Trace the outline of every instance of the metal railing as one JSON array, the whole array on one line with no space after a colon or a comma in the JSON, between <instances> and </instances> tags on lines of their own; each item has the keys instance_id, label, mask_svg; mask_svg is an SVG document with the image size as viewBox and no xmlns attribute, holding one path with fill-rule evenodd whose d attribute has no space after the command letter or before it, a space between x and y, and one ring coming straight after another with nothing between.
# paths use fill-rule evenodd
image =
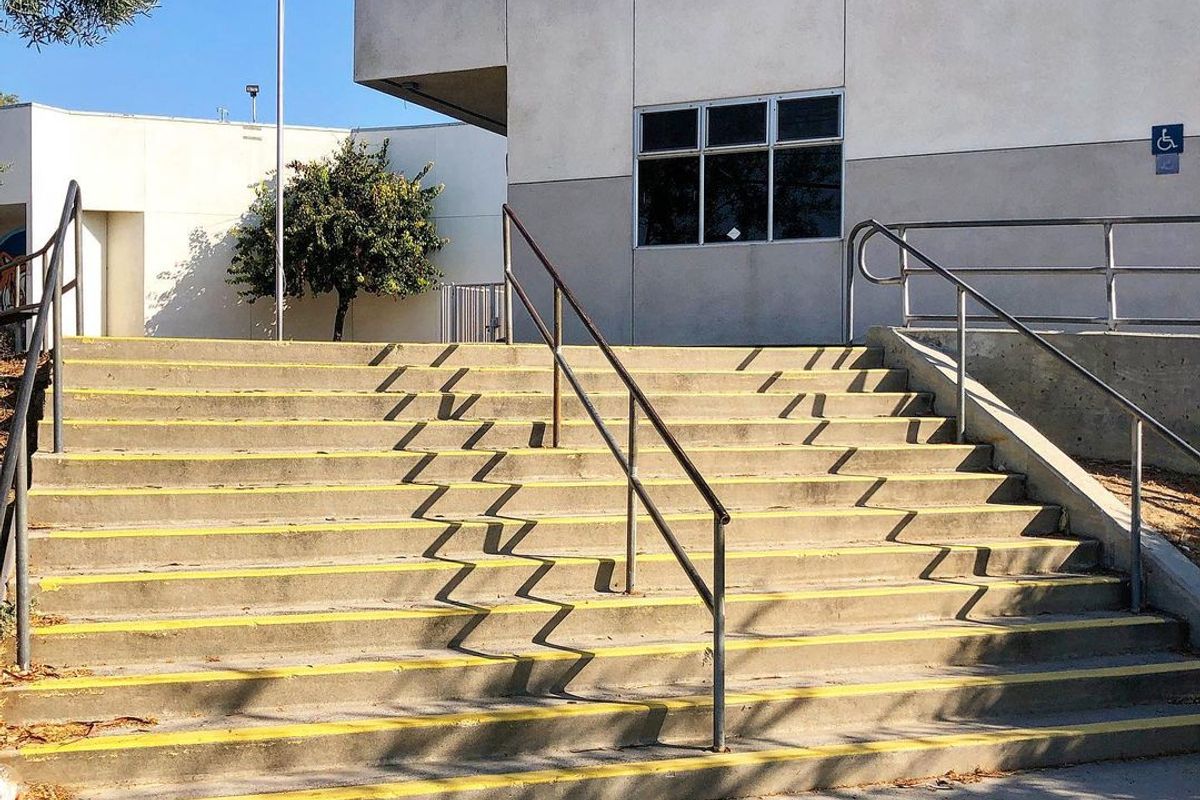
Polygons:
<instances>
[{"instance_id":1,"label":"metal railing","mask_svg":"<svg viewBox=\"0 0 1200 800\"><path fill-rule=\"evenodd\" d=\"M1130 579L1131 605L1134 612L1140 612L1144 606L1143 574L1141 544L1142 515L1141 508L1143 457L1143 434L1146 427L1200 463L1200 451L1143 409L966 282L953 271L944 267L895 232L897 226L884 224L876 220L868 220L856 225L847 241L847 272L859 271L870 283L882 286L903 284L906 275L879 277L869 271L866 260L866 244L879 234L895 245L904 256L902 263L910 257L924 265L923 272L939 276L954 286L957 294L956 329L956 395L955 408L957 442L965 441L966 421L966 384L967 326L973 318L967 315L967 299L971 299L991 313L989 317L1001 320L1079 375L1083 380L1109 398L1131 417L1130 443L1131 455ZM1200 222L1200 217L1171 219L1188 222ZM1125 221L1149 219L1162 222L1165 218L1125 218Z\"/></svg>"},{"instance_id":2,"label":"metal railing","mask_svg":"<svg viewBox=\"0 0 1200 800\"><path fill-rule=\"evenodd\" d=\"M10 541L15 545L17 662L21 670L29 670L31 663L31 601L28 570L28 491L29 469L28 438L29 413L48 325L52 324L53 448L56 453L64 452L63 421L62 322L62 297L64 292L75 289L76 332L83 331L82 274L82 206L80 186L73 180L69 185L58 228L44 247L9 264L5 269L17 269L40 261L43 272L42 294L38 303L23 305L19 299L16 306L0 313L0 324L18 323L23 326L32 319L33 325L26 341L26 360L11 418L8 439L0 469L0 489L7 505L9 492L15 490L13 515L5 517L5 524L0 533L0 554L7 558ZM75 279L64 287L62 270L67 232L73 228Z\"/></svg>"},{"instance_id":3,"label":"metal railing","mask_svg":"<svg viewBox=\"0 0 1200 800\"><path fill-rule=\"evenodd\" d=\"M957 266L952 270L958 274L1003 276L1016 275L1048 277L1090 276L1103 277L1105 281L1106 313L1102 316L1060 315L1018 315L1022 321L1042 324L1105 325L1108 330L1116 330L1121 326L1200 326L1200 318L1160 317L1123 317L1118 314L1118 277L1122 275L1200 275L1200 266L1147 266L1118 264L1115 232L1121 226L1174 225L1200 224L1200 215L1175 215L1171 216L1134 216L902 222L880 225L898 236L905 244L911 231L966 229L1098 228L1103 234L1105 261L1103 265L1050 267L1040 266ZM954 322L957 315L941 314L913 314L911 301L910 278L931 275L932 269L911 266L908 249L900 248L898 282L901 287L902 311L905 328L916 322ZM847 260L844 330L846 342L853 340L853 294L854 266Z\"/></svg>"},{"instance_id":4,"label":"metal railing","mask_svg":"<svg viewBox=\"0 0 1200 800\"><path fill-rule=\"evenodd\" d=\"M469 284L444 284L440 290L441 298L440 333L442 343L480 342L491 343L505 340L502 306L504 289L504 283L473 283Z\"/></svg>"},{"instance_id":5,"label":"metal railing","mask_svg":"<svg viewBox=\"0 0 1200 800\"><path fill-rule=\"evenodd\" d=\"M637 581L637 504L639 500L713 617L713 750L725 751L725 530L731 515L673 435L555 267L508 204L503 205L504 288L505 340L512 344L513 292L517 295L552 354L554 363L552 410L552 447L561 445L562 409L562 377L566 378L586 412L627 477L626 593L634 593ZM684 549L638 475L638 441L639 411L655 430L713 514L713 580L710 588ZM564 298L628 391L628 456L624 452L565 357L563 349L563 303ZM553 281L553 329L548 328L513 271L512 230L514 226Z\"/></svg>"}]
</instances>

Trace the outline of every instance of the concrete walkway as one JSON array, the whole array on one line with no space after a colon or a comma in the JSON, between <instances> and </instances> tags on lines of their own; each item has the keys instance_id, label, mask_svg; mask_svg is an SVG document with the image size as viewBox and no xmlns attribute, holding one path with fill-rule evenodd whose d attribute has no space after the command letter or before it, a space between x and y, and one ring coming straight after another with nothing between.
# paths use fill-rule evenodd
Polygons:
<instances>
[{"instance_id":1,"label":"concrete walkway","mask_svg":"<svg viewBox=\"0 0 1200 800\"><path fill-rule=\"evenodd\" d=\"M1175 758L1103 763L1069 768L1032 772L985 780L969 785L932 781L909 788L885 787L843 790L825 793L799 795L794 800L931 800L1048 800L1200 800L1200 755Z\"/></svg>"}]
</instances>

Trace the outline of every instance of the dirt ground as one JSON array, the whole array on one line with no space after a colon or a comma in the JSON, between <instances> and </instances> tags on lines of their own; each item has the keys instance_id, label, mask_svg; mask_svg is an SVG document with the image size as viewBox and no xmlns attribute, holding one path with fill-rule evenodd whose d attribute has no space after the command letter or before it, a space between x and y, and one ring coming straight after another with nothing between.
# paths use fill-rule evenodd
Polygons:
<instances>
[{"instance_id":1,"label":"dirt ground","mask_svg":"<svg viewBox=\"0 0 1200 800\"><path fill-rule=\"evenodd\" d=\"M1170 539L1193 561L1200 565L1200 477L1146 466L1143 471L1143 519ZM1081 465L1096 477L1106 488L1128 506L1131 495L1129 465L1120 463L1080 460Z\"/></svg>"}]
</instances>

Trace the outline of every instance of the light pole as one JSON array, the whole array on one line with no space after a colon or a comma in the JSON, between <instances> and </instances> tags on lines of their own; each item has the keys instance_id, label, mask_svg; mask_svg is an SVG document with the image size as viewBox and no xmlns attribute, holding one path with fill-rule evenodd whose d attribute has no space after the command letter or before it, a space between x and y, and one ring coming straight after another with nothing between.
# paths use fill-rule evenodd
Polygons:
<instances>
[{"instance_id":1,"label":"light pole","mask_svg":"<svg viewBox=\"0 0 1200 800\"><path fill-rule=\"evenodd\" d=\"M257 98L260 92L260 86L257 84L248 84L245 89L251 100L251 124L257 124Z\"/></svg>"},{"instance_id":2,"label":"light pole","mask_svg":"<svg viewBox=\"0 0 1200 800\"><path fill-rule=\"evenodd\" d=\"M285 291L284 272L284 95L284 44L285 0L277 0L277 154L276 165L277 169L276 204L276 324L277 340L282 341L284 337L284 295Z\"/></svg>"}]
</instances>

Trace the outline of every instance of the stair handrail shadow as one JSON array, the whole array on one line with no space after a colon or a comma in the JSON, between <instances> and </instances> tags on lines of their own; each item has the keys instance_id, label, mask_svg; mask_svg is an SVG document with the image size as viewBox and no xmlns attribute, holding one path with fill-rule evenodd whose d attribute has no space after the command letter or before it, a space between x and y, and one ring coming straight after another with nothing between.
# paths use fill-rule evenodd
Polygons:
<instances>
[{"instance_id":1,"label":"stair handrail shadow","mask_svg":"<svg viewBox=\"0 0 1200 800\"><path fill-rule=\"evenodd\" d=\"M1082 378L1131 417L1131 506L1129 539L1131 610L1137 614L1143 610L1145 596L1142 557L1142 495L1143 427L1147 427L1167 442L1200 464L1200 450L1125 395L1118 391L959 276L907 241L904 233L911 228L998 227L1050 227L1088 225L1104 225L1108 241L1110 278L1115 273L1111 255L1111 233L1114 225L1177 224L1200 224L1200 216L1153 216L1148 217L1071 218L1028 220L1002 220L989 222L901 223L885 224L875 219L865 220L854 227L847 240L847 302L851 303L852 279L855 269L870 283L880 286L907 286L908 277L915 272L908 265L910 256L925 266L920 272L939 276L955 288L957 300L956 329L956 351L957 388L955 404L958 443L964 442L966 427L966 363L967 299L972 300ZM866 245L879 234L895 245L900 254L898 275L881 277L871 272L867 263ZM852 335L852 315L848 315L847 339ZM1036 268L1025 268L1017 273L1036 274ZM984 272L988 270L966 268L966 272Z\"/></svg>"},{"instance_id":2,"label":"stair handrail shadow","mask_svg":"<svg viewBox=\"0 0 1200 800\"><path fill-rule=\"evenodd\" d=\"M627 511L626 592L631 594L636 586L637 518L636 501L640 501L713 618L713 750L725 752L725 529L732 517L583 307L562 276L510 206L503 203L504 301L506 344L513 342L512 295L516 293L553 356L552 446L558 448L561 442L561 380L564 376L628 479ZM639 414L643 414L713 513L713 586L706 583L639 477L637 465ZM562 307L564 298L629 393L628 454L623 451L564 355ZM513 271L512 233L514 226L553 282L553 330L547 326Z\"/></svg>"}]
</instances>

